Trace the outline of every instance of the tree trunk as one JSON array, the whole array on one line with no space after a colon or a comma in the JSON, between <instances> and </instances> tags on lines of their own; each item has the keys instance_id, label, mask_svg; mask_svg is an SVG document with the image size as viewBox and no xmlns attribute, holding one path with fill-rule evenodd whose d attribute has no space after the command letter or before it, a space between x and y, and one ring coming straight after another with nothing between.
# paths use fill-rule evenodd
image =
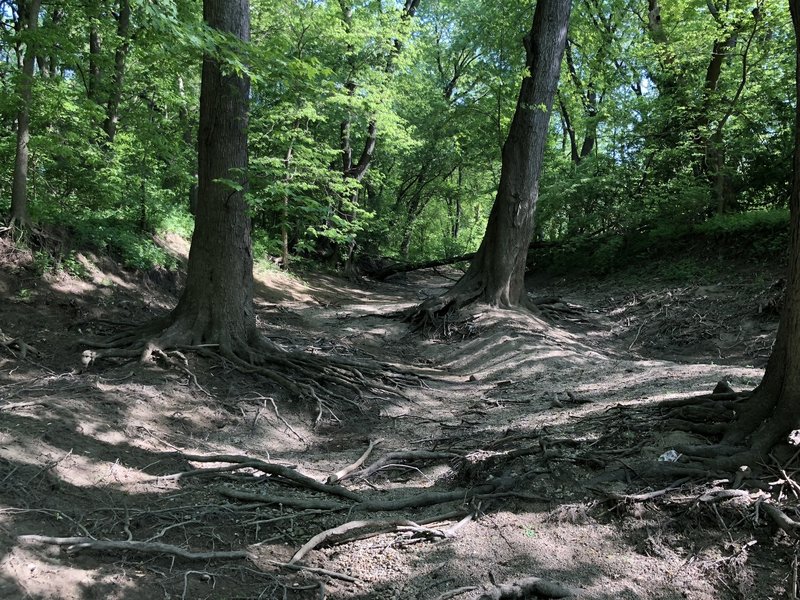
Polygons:
<instances>
[{"instance_id":1,"label":"tree trunk","mask_svg":"<svg viewBox=\"0 0 800 600\"><path fill-rule=\"evenodd\" d=\"M101 51L101 42L96 22L91 23L89 35L89 76L87 92L88 98L96 102L99 102L99 90L101 82L101 69L99 63Z\"/></svg>"},{"instance_id":2,"label":"tree trunk","mask_svg":"<svg viewBox=\"0 0 800 600\"><path fill-rule=\"evenodd\" d=\"M528 246L533 236L535 211L538 198L539 179L548 132L551 110L559 78L561 62L565 46L572 0L538 0L531 30L525 39L527 76L523 79L511 127L502 151L502 167L498 191L481 245L467 272L441 300L456 307L477 300L505 308L528 305L524 279Z\"/></svg>"},{"instance_id":3,"label":"tree trunk","mask_svg":"<svg viewBox=\"0 0 800 600\"><path fill-rule=\"evenodd\" d=\"M108 100L106 110L106 118L103 127L109 143L113 142L115 137L119 118L119 107L122 95L126 59L129 49L129 30L131 13L130 0L120 0L117 17L117 28L118 44L115 54L114 81Z\"/></svg>"},{"instance_id":4,"label":"tree trunk","mask_svg":"<svg viewBox=\"0 0 800 600\"><path fill-rule=\"evenodd\" d=\"M32 97L33 78L36 54L32 45L32 41L29 36L26 40L21 72L18 85L19 105L17 117L17 132L15 161L13 175L10 214L10 221L12 225L19 225L26 226L29 222L29 216L27 195L29 159L30 123L30 109ZM27 2L19 1L20 31L32 36L38 27L38 18L41 0L31 0Z\"/></svg>"},{"instance_id":5,"label":"tree trunk","mask_svg":"<svg viewBox=\"0 0 800 600\"><path fill-rule=\"evenodd\" d=\"M213 56L206 56L203 63L200 104L198 205L189 258L186 286L172 316L177 329L190 331L190 344L217 343L222 354L234 352L243 344L254 342L257 338L253 302L253 263L251 249L251 226L245 199L248 160L247 143L249 79L221 66ZM249 0L204 0L204 19L210 27L245 41L249 39Z\"/></svg>"},{"instance_id":6,"label":"tree trunk","mask_svg":"<svg viewBox=\"0 0 800 600\"><path fill-rule=\"evenodd\" d=\"M750 447L760 455L765 455L777 444L786 441L786 437L792 430L800 429L800 101L796 106L795 141L793 164L793 182L790 200L791 220L791 251L785 296L775 344L762 380L749 402L739 413L737 420L728 432L725 442L741 442L751 434ZM800 0L789 0L796 40L796 99L800 100Z\"/></svg>"}]
</instances>

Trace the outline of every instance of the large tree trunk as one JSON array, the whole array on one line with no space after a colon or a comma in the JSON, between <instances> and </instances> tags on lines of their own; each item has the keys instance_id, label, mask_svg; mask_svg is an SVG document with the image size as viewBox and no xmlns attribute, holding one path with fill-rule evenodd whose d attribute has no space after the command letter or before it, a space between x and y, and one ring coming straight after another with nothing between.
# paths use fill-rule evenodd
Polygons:
<instances>
[{"instance_id":1,"label":"large tree trunk","mask_svg":"<svg viewBox=\"0 0 800 600\"><path fill-rule=\"evenodd\" d=\"M107 341L91 343L101 352L85 351L81 359L87 366L99 358L139 356L143 359L160 358L169 363L173 361L170 349L190 349L211 355L210 347L235 367L270 379L297 398L313 400L317 407L317 421L333 409L359 405L355 399L366 393L396 394L397 382L391 387L383 382L396 378L383 365L346 359L324 359L303 353L285 352L261 336L257 330L253 302L253 262L251 250L251 225L245 198L248 160L247 145L249 78L219 63L216 56L204 57L202 74L198 150L199 196L188 266L186 285L175 309L168 315L141 327L131 327ZM249 0L204 0L204 18L210 28L244 41L249 40Z\"/></svg>"},{"instance_id":2,"label":"large tree trunk","mask_svg":"<svg viewBox=\"0 0 800 600\"><path fill-rule=\"evenodd\" d=\"M17 117L17 133L15 161L13 175L10 214L10 221L12 225L28 225L29 218L27 192L28 182L30 127L30 109L32 98L33 77L36 55L29 36L25 43L24 57L18 86L19 106ZM34 35L38 25L38 18L41 0L31 0L27 2L20 1L18 5L20 25L20 31L26 32L28 36Z\"/></svg>"},{"instance_id":3,"label":"large tree trunk","mask_svg":"<svg viewBox=\"0 0 800 600\"><path fill-rule=\"evenodd\" d=\"M458 307L473 301L483 301L506 309L528 303L524 280L528 246L532 238L540 175L552 106L559 78L561 61L566 41L571 4L571 0L539 0L536 6L532 27L525 41L527 75L523 80L510 130L502 151L502 167L498 191L481 245L466 274L437 303L442 306L454 305ZM423 310L430 311L431 307L422 306Z\"/></svg>"},{"instance_id":4,"label":"large tree trunk","mask_svg":"<svg viewBox=\"0 0 800 600\"><path fill-rule=\"evenodd\" d=\"M726 441L737 443L743 441L750 435L750 447L763 456L775 445L784 441L789 432L800 428L800 101L796 107L795 139L793 184L790 201L791 217L791 251L785 296L775 344L762 381L726 436ZM800 100L800 0L789 0L797 44L796 61L796 98Z\"/></svg>"},{"instance_id":5,"label":"large tree trunk","mask_svg":"<svg viewBox=\"0 0 800 600\"><path fill-rule=\"evenodd\" d=\"M251 226L245 199L248 160L247 143L249 78L222 68L215 57L205 56L202 73L198 150L199 176L198 205L189 259L186 287L172 316L178 329L188 328L192 344L210 343L219 345L222 352L231 352L240 344L253 342L257 337L252 297L253 285L251 242ZM210 27L245 41L249 39L249 0L204 0L204 18Z\"/></svg>"}]
</instances>

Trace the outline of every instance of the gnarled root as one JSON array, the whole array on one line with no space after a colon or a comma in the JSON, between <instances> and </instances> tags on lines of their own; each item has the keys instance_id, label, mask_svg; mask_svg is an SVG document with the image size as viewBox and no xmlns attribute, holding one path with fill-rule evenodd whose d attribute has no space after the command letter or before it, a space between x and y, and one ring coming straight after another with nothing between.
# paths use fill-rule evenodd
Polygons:
<instances>
[{"instance_id":1,"label":"gnarled root","mask_svg":"<svg viewBox=\"0 0 800 600\"><path fill-rule=\"evenodd\" d=\"M84 368L103 358L139 359L143 362L155 362L163 366L188 371L185 352L193 352L205 357L222 359L238 371L265 377L290 393L293 398L314 401L317 411L316 418L317 422L327 414L338 421L336 412L348 406L361 409L365 396L391 395L403 397L402 388L419 384L418 376L410 373L401 373L385 364L337 357L326 357L284 350L253 331L237 336L226 335L208 336L199 335L179 319L158 319L140 328L129 328L104 341L83 341L97 350L84 351L81 358ZM204 343L203 338L211 338L216 343Z\"/></svg>"}]
</instances>

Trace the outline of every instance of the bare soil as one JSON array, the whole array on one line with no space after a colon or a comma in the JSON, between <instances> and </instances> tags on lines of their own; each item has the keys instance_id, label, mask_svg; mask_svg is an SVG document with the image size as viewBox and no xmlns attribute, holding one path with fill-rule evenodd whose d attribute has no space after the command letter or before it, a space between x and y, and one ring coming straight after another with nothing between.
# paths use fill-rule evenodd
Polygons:
<instances>
[{"instance_id":1,"label":"bare soil","mask_svg":"<svg viewBox=\"0 0 800 600\"><path fill-rule=\"evenodd\" d=\"M422 337L390 315L446 288L458 273L447 271L416 272L385 283L347 281L326 275L258 273L256 308L263 333L286 349L384 362L419 376L419 385L363 402L363 409L329 414L317 424L315 408L221 362L189 354L183 367L107 362L81 368L82 339L113 333L116 322L142 322L172 307L181 278L165 273L129 273L104 259L82 254L86 277L34 274L26 254L2 245L0 255L0 465L0 599L311 599L364 600L461 598L472 600L501 583L539 576L591 599L711 599L792 597L797 560L794 541L768 524L755 495L718 500L715 492L732 487L733 474L660 481L637 474L637 467L676 447L708 440L663 427L661 401L708 393L723 378L739 391L757 385L774 336L780 287L774 270L745 268L692 283L569 280L531 282L533 296L554 297L541 317L480 307L447 326L446 336ZM297 472L320 483L358 459L375 442L365 468L394 452L429 451L427 455L393 454L370 473L340 482L365 505L284 475ZM767 465L764 494L794 516L800 487L792 481L797 465ZM354 521L392 520L378 535L328 537L288 568L292 556L318 533ZM87 538L131 544L98 549L33 542L26 535ZM160 543L194 552L247 551L247 557L184 558L136 543ZM634 496L671 485L671 489L651 499ZM165 241L178 255L187 249L178 239ZM410 506L400 511L378 501Z\"/></svg>"}]
</instances>

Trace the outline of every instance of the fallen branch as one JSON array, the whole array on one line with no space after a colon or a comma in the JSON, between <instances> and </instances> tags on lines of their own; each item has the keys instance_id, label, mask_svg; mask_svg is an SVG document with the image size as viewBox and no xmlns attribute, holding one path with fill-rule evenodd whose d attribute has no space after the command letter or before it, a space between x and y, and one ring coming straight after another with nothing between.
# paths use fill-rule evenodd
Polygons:
<instances>
[{"instance_id":1,"label":"fallen branch","mask_svg":"<svg viewBox=\"0 0 800 600\"><path fill-rule=\"evenodd\" d=\"M321 532L313 537L296 552L288 563L293 564L300 560L309 552L322 544L333 545L359 540L394 531L401 527L407 527L418 528L423 525L463 516L463 511L458 511L421 520L416 522L405 519L388 519L351 521L339 526Z\"/></svg>"},{"instance_id":2,"label":"fallen branch","mask_svg":"<svg viewBox=\"0 0 800 600\"><path fill-rule=\"evenodd\" d=\"M311 567L307 566L280 562L272 560L267 560L268 563L276 567L297 571L307 571L312 573L324 575L333 578L352 583L359 581L355 577L327 569Z\"/></svg>"},{"instance_id":3,"label":"fallen branch","mask_svg":"<svg viewBox=\"0 0 800 600\"><path fill-rule=\"evenodd\" d=\"M3 333L0 329L0 346L4 347L16 358L16 354L13 350L18 350L20 359L25 359L28 353L35 356L41 353L34 347L17 338L12 338Z\"/></svg>"},{"instance_id":4,"label":"fallen branch","mask_svg":"<svg viewBox=\"0 0 800 600\"><path fill-rule=\"evenodd\" d=\"M36 535L22 535L17 537L18 542L25 543L64 546L68 546L70 550L121 551L130 551L142 553L168 554L191 560L233 560L250 558L250 553L244 550L230 551L193 552L174 545L154 542L99 540L86 537L55 537Z\"/></svg>"},{"instance_id":5,"label":"fallen branch","mask_svg":"<svg viewBox=\"0 0 800 600\"><path fill-rule=\"evenodd\" d=\"M358 460L333 474L328 477L326 481L327 484L333 484L346 478L359 469L369 456L377 442L371 439L368 447Z\"/></svg>"},{"instance_id":6,"label":"fallen branch","mask_svg":"<svg viewBox=\"0 0 800 600\"><path fill-rule=\"evenodd\" d=\"M722 490L713 490L705 493L698 498L698 502L705 503L714 503L735 498L747 498L748 500L752 498L751 494L748 491L740 489L726 489Z\"/></svg>"},{"instance_id":7,"label":"fallen branch","mask_svg":"<svg viewBox=\"0 0 800 600\"><path fill-rule=\"evenodd\" d=\"M239 455L195 455L179 453L171 453L166 456L183 459L187 461L206 462L225 462L243 465L260 471L266 474L286 479L309 489L348 499L355 502L362 502L363 500L360 495L340 486L325 484L300 473L293 468Z\"/></svg>"},{"instance_id":8,"label":"fallen branch","mask_svg":"<svg viewBox=\"0 0 800 600\"><path fill-rule=\"evenodd\" d=\"M379 459L363 470L352 474L352 477L357 477L360 481L367 478L384 467L390 464L406 461L429 460L448 460L459 457L459 454L450 452L416 451L398 451L391 452Z\"/></svg>"},{"instance_id":9,"label":"fallen branch","mask_svg":"<svg viewBox=\"0 0 800 600\"><path fill-rule=\"evenodd\" d=\"M436 600L448 600L457 596L480 589L476 586L467 586L454 589L444 593L436 598Z\"/></svg>"}]
</instances>

